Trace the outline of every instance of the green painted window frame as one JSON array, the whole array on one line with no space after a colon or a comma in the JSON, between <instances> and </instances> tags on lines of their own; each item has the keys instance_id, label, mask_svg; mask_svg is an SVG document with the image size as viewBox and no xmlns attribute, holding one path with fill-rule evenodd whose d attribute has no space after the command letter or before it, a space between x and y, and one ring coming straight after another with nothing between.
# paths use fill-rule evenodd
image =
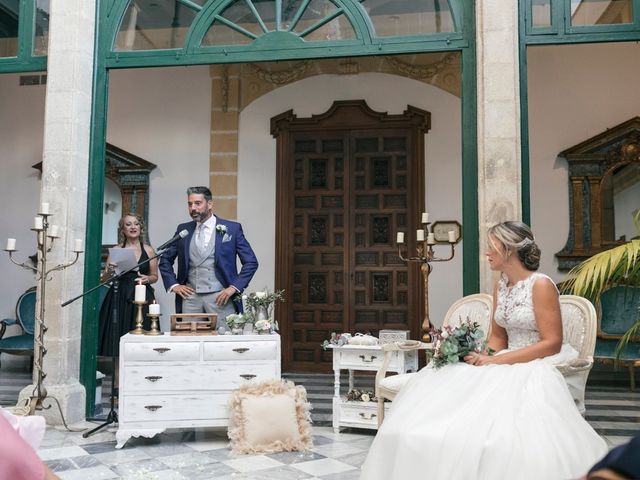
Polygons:
<instances>
[{"instance_id":1,"label":"green painted window frame","mask_svg":"<svg viewBox=\"0 0 640 480\"><path fill-rule=\"evenodd\" d=\"M18 52L16 57L0 57L0 73L13 73L37 71L45 71L47 67L47 56L37 56L33 54L34 46L35 18L36 3L35 0L21 0L19 9L18 30ZM31 22L26 20L31 18Z\"/></svg>"},{"instance_id":2,"label":"green painted window frame","mask_svg":"<svg viewBox=\"0 0 640 480\"><path fill-rule=\"evenodd\" d=\"M302 48L286 51L250 51L236 54L184 52L174 50L146 52L134 52L130 55L112 51L113 42L128 0L97 0L96 19L96 52L94 68L93 94L87 202L86 245L101 245L108 93L110 70L121 68L233 63L303 58L307 59L336 57L460 51L462 59L462 96L461 100L462 122L462 223L469 232L477 232L479 228L478 209L477 127L477 103L475 2L464 0L450 0L449 4L460 29L454 37L439 38L393 37L352 45L318 48ZM86 390L85 410L88 416L92 416L95 400L98 324L98 292L93 292L84 299L81 344L80 380ZM463 295L478 293L480 284L479 236L470 235L466 238L463 253ZM84 290L94 287L100 275L100 248L86 248L84 269ZM358 0L339 0L353 8L361 8ZM372 25L366 25L369 32Z\"/></svg>"}]
</instances>

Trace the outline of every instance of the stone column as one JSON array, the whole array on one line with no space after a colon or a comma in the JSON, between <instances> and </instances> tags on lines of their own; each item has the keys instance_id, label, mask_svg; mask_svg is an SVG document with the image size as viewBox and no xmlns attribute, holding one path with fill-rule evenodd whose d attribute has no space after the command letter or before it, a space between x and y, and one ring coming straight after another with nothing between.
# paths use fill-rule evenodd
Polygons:
<instances>
[{"instance_id":1,"label":"stone column","mask_svg":"<svg viewBox=\"0 0 640 480\"><path fill-rule=\"evenodd\" d=\"M41 201L50 203L52 213L50 224L60 225L61 237L57 239L48 255L49 268L72 259L73 239L85 237L87 189L94 52L95 2L84 0L51 1L48 55L48 73L46 93ZM79 381L82 300L63 308L59 305L82 292L84 255L70 268L52 273L46 287L45 322L48 329L44 338L46 351L43 367L47 376L44 383L49 395L58 399L67 423L77 422L85 418L85 390ZM52 404L52 408L41 412L51 424L61 424L60 413L52 400L45 400L45 406ZM24 389L20 395L30 396L33 386Z\"/></svg>"},{"instance_id":2,"label":"stone column","mask_svg":"<svg viewBox=\"0 0 640 480\"><path fill-rule=\"evenodd\" d=\"M518 2L506 2L502 0L481 0L476 3L477 37L477 84L478 170L478 176L480 256L480 291L491 292L494 281L494 277L484 257L487 228L499 221L521 219L520 107L519 72Z\"/></svg>"}]
</instances>

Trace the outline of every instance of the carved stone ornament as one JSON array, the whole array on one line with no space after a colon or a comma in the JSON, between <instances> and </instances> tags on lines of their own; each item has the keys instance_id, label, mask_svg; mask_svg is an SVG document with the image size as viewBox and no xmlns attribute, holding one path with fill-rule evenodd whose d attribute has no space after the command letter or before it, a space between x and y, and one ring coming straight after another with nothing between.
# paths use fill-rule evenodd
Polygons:
<instances>
[{"instance_id":1,"label":"carved stone ornament","mask_svg":"<svg viewBox=\"0 0 640 480\"><path fill-rule=\"evenodd\" d=\"M281 86L295 81L301 78L311 65L311 61L303 61L296 64L289 69L278 71L270 71L255 64L248 64L254 74L264 81L271 84Z\"/></svg>"},{"instance_id":2,"label":"carved stone ornament","mask_svg":"<svg viewBox=\"0 0 640 480\"><path fill-rule=\"evenodd\" d=\"M429 80L431 79L440 73L448 66L454 63L458 58L457 54L451 53L445 56L442 60L428 65L419 65L406 63L400 60L396 57L391 56L385 57L385 60L398 71L411 78L425 80Z\"/></svg>"},{"instance_id":3,"label":"carved stone ornament","mask_svg":"<svg viewBox=\"0 0 640 480\"><path fill-rule=\"evenodd\" d=\"M625 242L624 238L616 238L614 211L614 192L616 185L622 182L629 184L640 181L640 117L635 117L560 153L559 157L567 159L569 172L569 205L570 222L569 237L564 248L556 254L560 270L568 270L590 257L602 251L612 248Z\"/></svg>"}]
</instances>

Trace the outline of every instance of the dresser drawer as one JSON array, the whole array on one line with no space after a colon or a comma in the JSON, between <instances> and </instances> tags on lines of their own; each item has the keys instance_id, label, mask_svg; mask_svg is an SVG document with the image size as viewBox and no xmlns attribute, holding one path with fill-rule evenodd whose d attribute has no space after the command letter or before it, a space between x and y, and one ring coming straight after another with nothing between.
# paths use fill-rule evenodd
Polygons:
<instances>
[{"instance_id":1,"label":"dresser drawer","mask_svg":"<svg viewBox=\"0 0 640 480\"><path fill-rule=\"evenodd\" d=\"M339 406L339 419L340 423L361 425L364 427L370 427L377 428L378 419L377 410L377 402L352 402L342 401ZM388 412L388 407L385 403L385 412Z\"/></svg>"},{"instance_id":2,"label":"dresser drawer","mask_svg":"<svg viewBox=\"0 0 640 480\"><path fill-rule=\"evenodd\" d=\"M255 342L247 341L245 342L210 342L204 344L204 361L232 361L255 360L271 360L276 358L277 350L277 344L273 341L257 341Z\"/></svg>"},{"instance_id":3,"label":"dresser drawer","mask_svg":"<svg viewBox=\"0 0 640 480\"><path fill-rule=\"evenodd\" d=\"M176 342L168 343L139 343L129 342L124 344L124 353L126 362L147 361L198 361L200 358L200 342L188 342L180 343Z\"/></svg>"},{"instance_id":4,"label":"dresser drawer","mask_svg":"<svg viewBox=\"0 0 640 480\"><path fill-rule=\"evenodd\" d=\"M124 391L129 392L146 392L150 394L161 392L207 391L232 390L249 381L260 381L275 378L277 374L276 363L275 361L257 364L225 364L159 365L124 366Z\"/></svg>"},{"instance_id":5,"label":"dresser drawer","mask_svg":"<svg viewBox=\"0 0 640 480\"><path fill-rule=\"evenodd\" d=\"M230 393L215 393L184 395L125 395L122 400L123 404L121 411L122 415L122 420L126 422L165 421L201 420L214 419L223 419L228 417L227 406Z\"/></svg>"}]
</instances>

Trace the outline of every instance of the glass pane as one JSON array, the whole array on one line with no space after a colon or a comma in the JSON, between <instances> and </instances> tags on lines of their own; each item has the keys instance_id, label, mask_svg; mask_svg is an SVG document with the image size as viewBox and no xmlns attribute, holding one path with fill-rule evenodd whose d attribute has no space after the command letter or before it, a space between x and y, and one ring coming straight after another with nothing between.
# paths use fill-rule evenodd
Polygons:
<instances>
[{"instance_id":1,"label":"glass pane","mask_svg":"<svg viewBox=\"0 0 640 480\"><path fill-rule=\"evenodd\" d=\"M551 0L532 0L532 28L551 27Z\"/></svg>"},{"instance_id":2,"label":"glass pane","mask_svg":"<svg viewBox=\"0 0 640 480\"><path fill-rule=\"evenodd\" d=\"M212 46L235 45L244 45L252 42L253 38L247 36L232 29L224 24L216 21L209 29L202 42L202 46Z\"/></svg>"},{"instance_id":3,"label":"glass pane","mask_svg":"<svg viewBox=\"0 0 640 480\"><path fill-rule=\"evenodd\" d=\"M48 42L49 24L50 0L37 0L36 4L35 21L35 38L33 50L34 50L34 55L47 55Z\"/></svg>"},{"instance_id":4,"label":"glass pane","mask_svg":"<svg viewBox=\"0 0 640 480\"><path fill-rule=\"evenodd\" d=\"M363 0L363 6L368 13L376 31L377 36L383 37L388 36L403 36L455 31L453 17L447 0Z\"/></svg>"},{"instance_id":5,"label":"glass pane","mask_svg":"<svg viewBox=\"0 0 640 480\"><path fill-rule=\"evenodd\" d=\"M297 15L301 5L304 3L304 0L283 0L282 5L282 24L281 28L284 30L290 29L291 23Z\"/></svg>"},{"instance_id":6,"label":"glass pane","mask_svg":"<svg viewBox=\"0 0 640 480\"><path fill-rule=\"evenodd\" d=\"M198 12L175 0L133 0L129 6L124 16L117 35L114 50L118 51L141 50L150 50L174 48L182 47L188 30ZM203 5L206 0L192 0L196 4Z\"/></svg>"},{"instance_id":7,"label":"glass pane","mask_svg":"<svg viewBox=\"0 0 640 480\"><path fill-rule=\"evenodd\" d=\"M574 26L617 24L633 23L632 0L571 0L571 24Z\"/></svg>"},{"instance_id":8,"label":"glass pane","mask_svg":"<svg viewBox=\"0 0 640 480\"><path fill-rule=\"evenodd\" d=\"M0 57L15 57L18 53L18 34L19 12L19 6L20 0L0 0Z\"/></svg>"},{"instance_id":9,"label":"glass pane","mask_svg":"<svg viewBox=\"0 0 640 480\"><path fill-rule=\"evenodd\" d=\"M325 41L332 40L351 39L356 38L355 32L347 18L342 14L331 21L319 28L302 37L306 41Z\"/></svg>"},{"instance_id":10,"label":"glass pane","mask_svg":"<svg viewBox=\"0 0 640 480\"><path fill-rule=\"evenodd\" d=\"M334 4L328 0L311 0L293 30L294 32L299 33L303 32L323 19L332 14L336 13L338 9L335 4Z\"/></svg>"}]
</instances>

